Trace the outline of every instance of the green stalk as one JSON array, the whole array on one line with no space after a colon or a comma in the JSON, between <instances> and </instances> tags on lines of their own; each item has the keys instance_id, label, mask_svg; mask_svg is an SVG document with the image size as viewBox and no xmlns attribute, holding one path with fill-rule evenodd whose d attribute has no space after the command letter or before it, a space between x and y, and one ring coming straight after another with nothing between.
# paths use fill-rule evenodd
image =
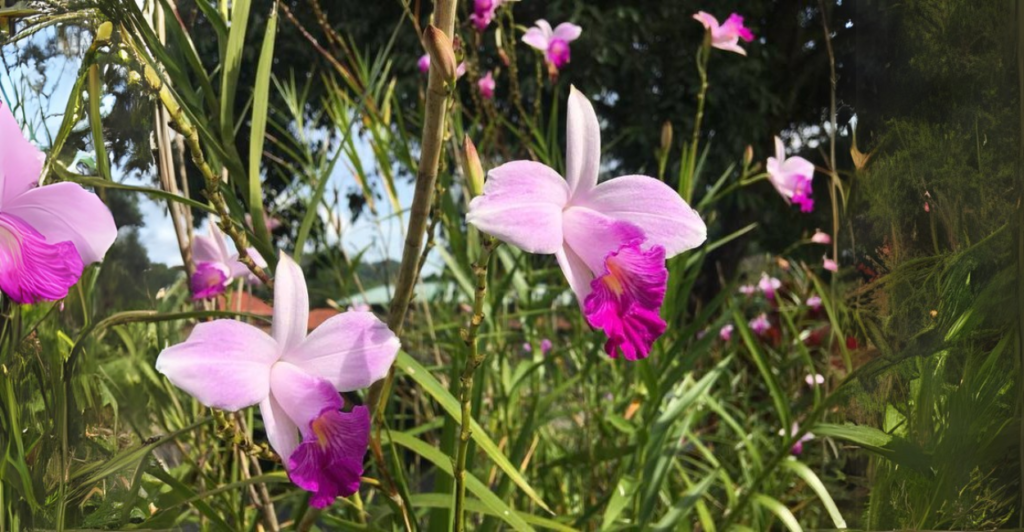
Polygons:
<instances>
[{"instance_id":1,"label":"green stalk","mask_svg":"<svg viewBox=\"0 0 1024 532\"><path fill-rule=\"evenodd\" d=\"M479 351L477 342L479 329L484 319L483 309L486 292L487 273L491 256L498 245L493 238L486 237L483 241L481 255L473 267L476 283L473 311L468 329L462 331L464 339L469 349L467 359L460 380L461 428L453 476L456 483L454 511L454 530L461 532L465 529L465 472L470 440L472 435L472 400L474 389L474 374L485 359L487 354Z\"/></svg>"}]
</instances>

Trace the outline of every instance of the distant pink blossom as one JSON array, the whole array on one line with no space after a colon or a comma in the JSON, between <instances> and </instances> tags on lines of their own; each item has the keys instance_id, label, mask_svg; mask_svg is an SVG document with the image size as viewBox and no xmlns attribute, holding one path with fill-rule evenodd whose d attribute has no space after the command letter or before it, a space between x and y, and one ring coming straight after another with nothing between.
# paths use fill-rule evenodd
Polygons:
<instances>
[{"instance_id":1,"label":"distant pink blossom","mask_svg":"<svg viewBox=\"0 0 1024 532\"><path fill-rule=\"evenodd\" d=\"M809 374L805 376L805 381L809 386L814 387L823 384L825 381L825 377L820 374Z\"/></svg>"},{"instance_id":2,"label":"distant pink blossom","mask_svg":"<svg viewBox=\"0 0 1024 532\"><path fill-rule=\"evenodd\" d=\"M478 81L478 86L481 96L486 99L493 99L496 85L492 72L489 72Z\"/></svg>"},{"instance_id":3,"label":"distant pink blossom","mask_svg":"<svg viewBox=\"0 0 1024 532\"><path fill-rule=\"evenodd\" d=\"M763 272L757 287L764 293L767 299L774 299L776 290L778 290L781 286L781 282L778 278L771 277L766 273Z\"/></svg>"},{"instance_id":4,"label":"distant pink blossom","mask_svg":"<svg viewBox=\"0 0 1024 532\"><path fill-rule=\"evenodd\" d=\"M547 62L556 69L560 69L570 62L570 48L569 43L577 39L583 30L580 26L567 22L559 24L553 31L547 20L540 19L535 22L535 26L528 29L522 38L523 42L534 48L544 52Z\"/></svg>"},{"instance_id":5,"label":"distant pink blossom","mask_svg":"<svg viewBox=\"0 0 1024 532\"><path fill-rule=\"evenodd\" d=\"M192 245L193 260L196 266L196 272L190 282L193 290L193 299L198 300L216 296L224 292L232 279L241 277L252 283L259 282L245 264L240 261L239 254L228 250L225 237L216 223L212 221L209 224L209 236L198 235L194 237ZM267 263L254 248L249 247L247 253L254 263L262 268L267 268ZM218 277L221 281L219 286L214 283Z\"/></svg>"},{"instance_id":6,"label":"distant pink blossom","mask_svg":"<svg viewBox=\"0 0 1024 532\"><path fill-rule=\"evenodd\" d=\"M0 290L16 303L25 304L64 299L87 265L102 260L117 236L117 229L110 211L99 198L76 183L63 182L39 186L45 155L25 138L11 111L6 105L0 104L0 185Z\"/></svg>"},{"instance_id":7,"label":"distant pink blossom","mask_svg":"<svg viewBox=\"0 0 1024 532\"><path fill-rule=\"evenodd\" d=\"M756 292L757 288L755 285L748 284L746 285L741 285L738 290L742 294L747 296L751 296Z\"/></svg>"},{"instance_id":8,"label":"distant pink blossom","mask_svg":"<svg viewBox=\"0 0 1024 532\"><path fill-rule=\"evenodd\" d=\"M822 304L822 301L820 297L816 295L809 297L806 301L806 305L813 310L816 311L820 309Z\"/></svg>"},{"instance_id":9,"label":"distant pink blossom","mask_svg":"<svg viewBox=\"0 0 1024 532\"><path fill-rule=\"evenodd\" d=\"M831 272L838 272L838 265L835 261L831 259L826 256L823 256L823 268Z\"/></svg>"},{"instance_id":10,"label":"distant pink blossom","mask_svg":"<svg viewBox=\"0 0 1024 532\"><path fill-rule=\"evenodd\" d=\"M767 158L766 168L770 181L782 197L792 203L800 206L801 212L809 212L813 210L812 188L811 184L814 170L814 165L802 157L797 156L786 158L785 147L780 137L775 137L776 156Z\"/></svg>"},{"instance_id":11,"label":"distant pink blossom","mask_svg":"<svg viewBox=\"0 0 1024 532\"><path fill-rule=\"evenodd\" d=\"M552 349L553 345L551 341L547 338L543 338L540 343L541 354L546 355ZM525 342L522 346L523 351L528 352L532 352L532 344L529 342Z\"/></svg>"},{"instance_id":12,"label":"distant pink blossom","mask_svg":"<svg viewBox=\"0 0 1024 532\"><path fill-rule=\"evenodd\" d=\"M648 357L654 342L667 327L659 312L665 293L668 274L665 259L702 244L706 238L706 226L697 213L670 186L654 178L637 175L614 178L598 184L601 151L599 122L590 101L573 87L568 100L566 178L545 165L530 161L512 161L489 171L483 194L472 199L466 221L481 231L531 253L554 254L590 325L606 332L605 349L609 356L633 360Z\"/></svg>"},{"instance_id":13,"label":"distant pink blossom","mask_svg":"<svg viewBox=\"0 0 1024 532\"><path fill-rule=\"evenodd\" d=\"M804 441L805 442L815 439L815 435L809 432L807 432L797 441L793 445L790 452L794 455L798 455L802 454ZM793 421L790 432L788 436L793 437L797 435L800 431L799 424ZM780 429L778 434L783 437L787 436L784 429Z\"/></svg>"},{"instance_id":14,"label":"distant pink blossom","mask_svg":"<svg viewBox=\"0 0 1024 532\"><path fill-rule=\"evenodd\" d=\"M811 243L828 245L832 242L830 235L817 229L810 239Z\"/></svg>"},{"instance_id":15,"label":"distant pink blossom","mask_svg":"<svg viewBox=\"0 0 1024 532\"><path fill-rule=\"evenodd\" d=\"M720 339L726 342L730 341L734 328L733 324L730 323L725 325L720 329L719 334Z\"/></svg>"},{"instance_id":16,"label":"distant pink blossom","mask_svg":"<svg viewBox=\"0 0 1024 532\"><path fill-rule=\"evenodd\" d=\"M759 336L763 335L771 329L771 325L765 313L762 313L749 322L749 327L753 332Z\"/></svg>"},{"instance_id":17,"label":"distant pink blossom","mask_svg":"<svg viewBox=\"0 0 1024 532\"><path fill-rule=\"evenodd\" d=\"M751 42L754 37L752 32L744 26L744 18L736 13L732 13L721 26L715 17L705 12L701 11L692 17L701 23L711 35L711 45L716 48L737 53L746 56L746 51L738 45L740 39L746 42Z\"/></svg>"},{"instance_id":18,"label":"distant pink blossom","mask_svg":"<svg viewBox=\"0 0 1024 532\"><path fill-rule=\"evenodd\" d=\"M493 19L497 8L500 6L503 0L474 0L474 12L470 14L469 18L475 27L479 32L484 32Z\"/></svg>"}]
</instances>

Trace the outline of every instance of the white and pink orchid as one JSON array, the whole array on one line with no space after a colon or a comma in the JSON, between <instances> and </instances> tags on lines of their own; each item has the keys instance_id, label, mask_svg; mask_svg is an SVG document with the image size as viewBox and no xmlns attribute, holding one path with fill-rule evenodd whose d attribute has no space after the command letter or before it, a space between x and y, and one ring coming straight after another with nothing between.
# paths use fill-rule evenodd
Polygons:
<instances>
[{"instance_id":1,"label":"white and pink orchid","mask_svg":"<svg viewBox=\"0 0 1024 532\"><path fill-rule=\"evenodd\" d=\"M0 141L4 146L0 152L0 290L16 303L26 304L63 299L79 279L86 265L100 261L116 239L117 229L111 213L99 198L76 183L64 182L38 187L45 155L25 138L10 109L0 102Z\"/></svg>"},{"instance_id":2,"label":"white and pink orchid","mask_svg":"<svg viewBox=\"0 0 1024 532\"><path fill-rule=\"evenodd\" d=\"M744 18L736 13L732 13L721 26L715 17L701 10L693 18L701 23L710 34L712 47L737 53L746 56L746 51L738 45L740 39L746 42L752 41L754 37L752 32L744 26Z\"/></svg>"},{"instance_id":3,"label":"white and pink orchid","mask_svg":"<svg viewBox=\"0 0 1024 532\"><path fill-rule=\"evenodd\" d=\"M209 236L196 235L192 244L193 261L197 267L190 281L194 300L211 298L224 293L230 281L236 278L245 278L248 282L255 283L259 280L252 273L239 259L239 254L228 250L226 240L218 225L211 220L209 224ZM262 268L267 268L267 263L255 249L251 247L246 252L254 263Z\"/></svg>"},{"instance_id":4,"label":"white and pink orchid","mask_svg":"<svg viewBox=\"0 0 1024 532\"><path fill-rule=\"evenodd\" d=\"M301 269L290 257L282 253L277 266L271 334L241 321L222 319L198 324L185 342L165 349L157 358L156 368L174 384L208 407L234 411L258 404L270 444L281 457L294 484L313 493L311 505L324 508L338 496L349 496L358 489L371 422L367 407L357 406L349 412L340 411L344 403L338 393L365 388L386 375L398 352L399 340L372 312L346 312L330 318L307 336L309 309L307 289Z\"/></svg>"},{"instance_id":5,"label":"white and pink orchid","mask_svg":"<svg viewBox=\"0 0 1024 532\"><path fill-rule=\"evenodd\" d=\"M788 201L800 206L801 212L811 212L813 208L812 189L811 185L814 171L814 164L801 157L797 156L787 158L783 141L776 135L775 140L775 156L767 159L766 168L771 182L781 196Z\"/></svg>"},{"instance_id":6,"label":"white and pink orchid","mask_svg":"<svg viewBox=\"0 0 1024 532\"><path fill-rule=\"evenodd\" d=\"M557 71L570 62L571 57L569 43L579 38L582 32L582 27L568 22L559 24L554 30L546 20L540 19L535 22L535 26L528 29L522 38L523 42L545 54L546 61Z\"/></svg>"},{"instance_id":7,"label":"white and pink orchid","mask_svg":"<svg viewBox=\"0 0 1024 532\"><path fill-rule=\"evenodd\" d=\"M490 171L482 194L471 201L467 221L482 231L531 253L554 254L590 324L607 333L606 352L616 358L619 351L629 360L647 357L654 341L664 332L665 322L658 316L667 280L665 259L702 244L706 238L706 227L702 219L671 187L656 179L642 175L623 176L598 184L600 161L600 128L593 107L585 96L573 87L568 102L566 179L545 164L529 161L512 161Z\"/></svg>"}]
</instances>

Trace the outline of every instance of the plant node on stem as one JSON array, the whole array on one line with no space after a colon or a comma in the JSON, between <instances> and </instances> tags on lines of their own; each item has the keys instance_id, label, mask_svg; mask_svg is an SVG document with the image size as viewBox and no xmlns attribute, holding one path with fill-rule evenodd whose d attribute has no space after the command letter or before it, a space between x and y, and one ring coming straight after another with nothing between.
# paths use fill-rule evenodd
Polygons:
<instances>
[{"instance_id":1,"label":"plant node on stem","mask_svg":"<svg viewBox=\"0 0 1024 532\"><path fill-rule=\"evenodd\" d=\"M476 284L473 310L468 327L461 332L468 348L468 355L460 380L461 426L453 474L456 484L456 498L454 508L454 530L461 532L465 529L465 472L470 439L472 435L472 400L475 372L486 358L486 354L479 351L477 342L479 329L484 320L483 308L485 299L488 268L491 256L500 243L491 237L484 237L480 257L472 266Z\"/></svg>"}]
</instances>

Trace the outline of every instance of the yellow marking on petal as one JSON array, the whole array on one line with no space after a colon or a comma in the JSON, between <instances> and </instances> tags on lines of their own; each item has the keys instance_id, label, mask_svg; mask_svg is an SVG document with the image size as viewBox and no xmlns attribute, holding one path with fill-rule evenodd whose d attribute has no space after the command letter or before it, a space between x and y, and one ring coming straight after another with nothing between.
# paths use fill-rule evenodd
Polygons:
<instances>
[{"instance_id":1,"label":"yellow marking on petal","mask_svg":"<svg viewBox=\"0 0 1024 532\"><path fill-rule=\"evenodd\" d=\"M322 448L326 448L328 444L328 431L329 429L323 416L318 416L311 424L312 429L317 438L318 443Z\"/></svg>"},{"instance_id":2,"label":"yellow marking on petal","mask_svg":"<svg viewBox=\"0 0 1024 532\"><path fill-rule=\"evenodd\" d=\"M605 261L609 273L604 276L602 280L609 289L617 296L621 296L624 291L624 273L612 258Z\"/></svg>"}]
</instances>

